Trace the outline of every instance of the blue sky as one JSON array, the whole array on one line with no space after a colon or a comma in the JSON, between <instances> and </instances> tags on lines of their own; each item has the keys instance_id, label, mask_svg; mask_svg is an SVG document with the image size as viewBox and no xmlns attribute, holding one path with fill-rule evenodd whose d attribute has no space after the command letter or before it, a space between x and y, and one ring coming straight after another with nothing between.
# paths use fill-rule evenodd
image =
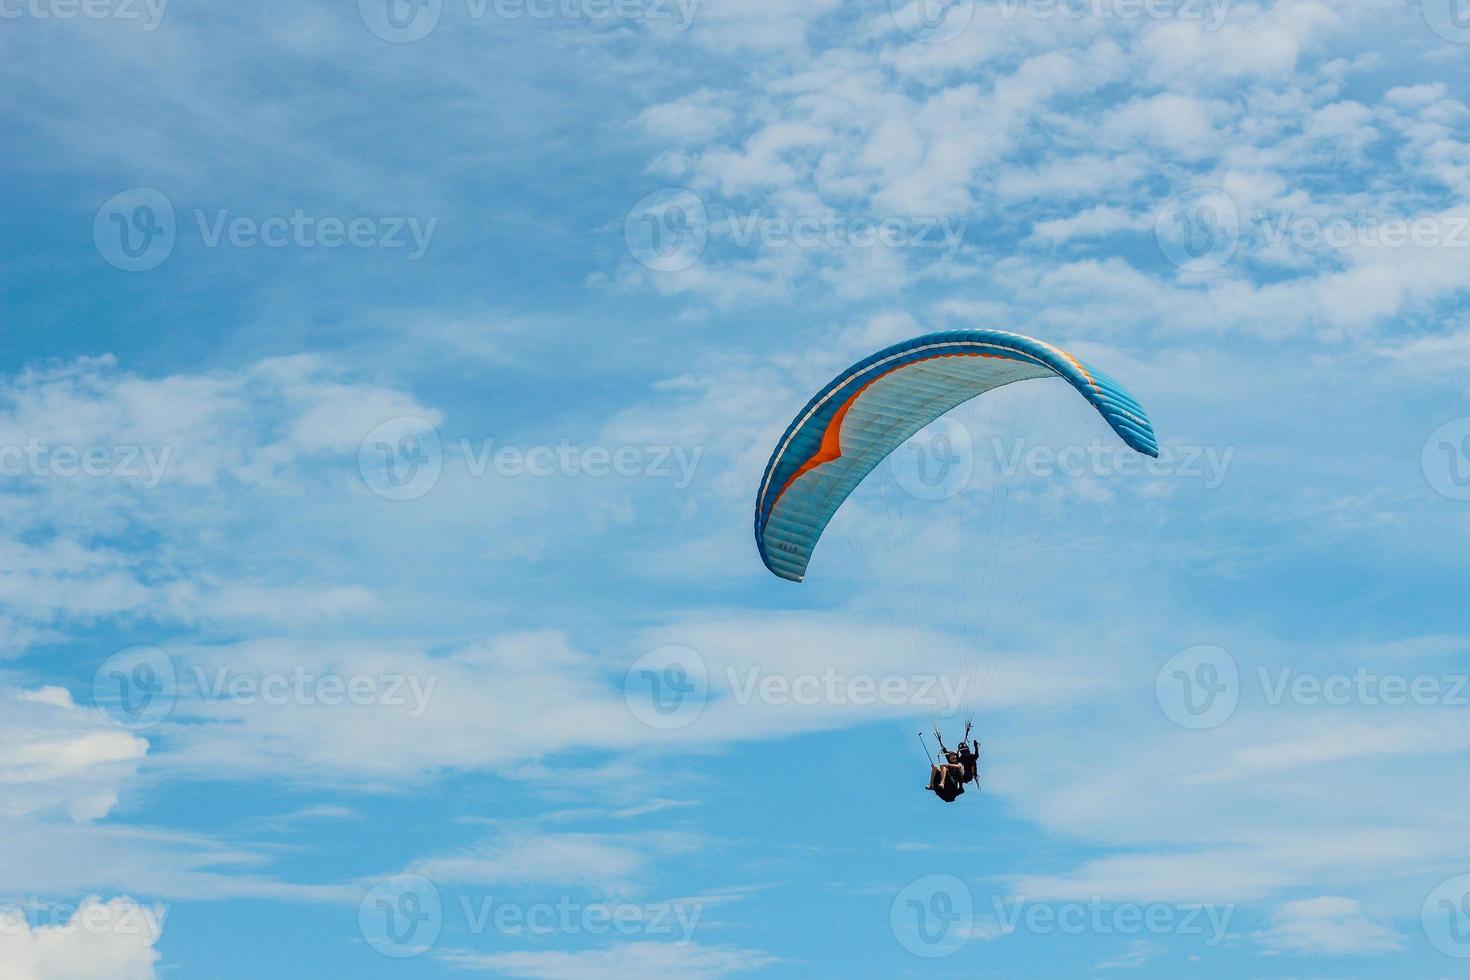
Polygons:
<instances>
[{"instance_id":1,"label":"blue sky","mask_svg":"<svg viewBox=\"0 0 1470 980\"><path fill-rule=\"evenodd\" d=\"M0 375L0 973L15 978L598 976L1388 977L1460 975L1470 951L1466 536L1470 531L1470 107L1470 19L1452 2L865 2L746 0L251 4L28 1L2 4ZM1025 470L1008 526L969 489L892 525L884 489L914 490L899 469L853 496L800 587L769 575L750 540L751 501L772 444L808 396L853 360L906 337L965 326L1015 330L1067 347L1125 382L1149 410L1167 458L1157 470L1120 474L1112 448L1075 472ZM948 808L920 790L928 765L913 734L930 719L916 682L959 675L972 603L996 628L980 720L986 786ZM972 405L955 431L982 472L1002 445L1089 448L1108 433L1084 411L1038 394L1037 435ZM946 579L954 542L1021 541L1063 507L1069 517L988 587ZM903 696L860 704L853 681L895 682ZM653 699L670 666L686 667L684 701ZM837 673L837 694L783 695Z\"/></svg>"}]
</instances>

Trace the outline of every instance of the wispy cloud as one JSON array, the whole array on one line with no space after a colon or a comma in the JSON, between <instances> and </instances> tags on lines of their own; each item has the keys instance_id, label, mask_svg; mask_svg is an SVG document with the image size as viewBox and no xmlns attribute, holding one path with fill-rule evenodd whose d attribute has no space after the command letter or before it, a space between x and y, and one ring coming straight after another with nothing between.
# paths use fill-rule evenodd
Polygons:
<instances>
[{"instance_id":1,"label":"wispy cloud","mask_svg":"<svg viewBox=\"0 0 1470 980\"><path fill-rule=\"evenodd\" d=\"M445 951L437 957L455 969L501 976L532 978L536 980L588 980L613 976L631 976L674 979L713 980L758 970L780 962L777 958L754 950L693 944L639 942L611 945L605 948L580 952L544 951L536 952L481 953L463 950Z\"/></svg>"},{"instance_id":2,"label":"wispy cloud","mask_svg":"<svg viewBox=\"0 0 1470 980\"><path fill-rule=\"evenodd\" d=\"M1358 900L1343 897L1326 896L1284 903L1273 912L1271 926L1255 935L1254 939L1272 953L1343 955L1384 954L1404 947L1405 939L1388 924L1373 917Z\"/></svg>"}]
</instances>

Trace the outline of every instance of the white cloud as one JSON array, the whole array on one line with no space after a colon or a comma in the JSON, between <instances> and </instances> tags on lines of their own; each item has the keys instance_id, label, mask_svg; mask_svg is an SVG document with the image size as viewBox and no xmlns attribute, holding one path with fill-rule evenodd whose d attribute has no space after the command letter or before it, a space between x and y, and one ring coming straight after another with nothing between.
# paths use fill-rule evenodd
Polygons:
<instances>
[{"instance_id":1,"label":"white cloud","mask_svg":"<svg viewBox=\"0 0 1470 980\"><path fill-rule=\"evenodd\" d=\"M635 977L653 980L711 980L759 970L780 962L775 958L755 950L685 943L632 942L581 952L544 951L532 952L481 953L466 950L446 951L437 957L455 968L494 975L549 980L599 980L610 977Z\"/></svg>"},{"instance_id":2,"label":"white cloud","mask_svg":"<svg viewBox=\"0 0 1470 980\"><path fill-rule=\"evenodd\" d=\"M1437 102L1446 97L1448 90L1444 83L1436 82L1391 88L1385 95L1385 101L1395 105L1407 108L1423 108Z\"/></svg>"},{"instance_id":3,"label":"white cloud","mask_svg":"<svg viewBox=\"0 0 1470 980\"><path fill-rule=\"evenodd\" d=\"M819 19L840 7L840 0L821 0L795 5L778 0L703 0L698 6L694 27L691 31L692 40L706 48L724 53L735 52L765 53L780 57L794 51L800 53L806 46L808 28Z\"/></svg>"},{"instance_id":4,"label":"white cloud","mask_svg":"<svg viewBox=\"0 0 1470 980\"><path fill-rule=\"evenodd\" d=\"M1119 231L1137 231L1148 228L1154 222L1150 215L1137 215L1109 205L1097 205L1069 217L1038 222L1034 227L1033 236L1038 240L1052 244L1065 242L1078 238L1100 237Z\"/></svg>"},{"instance_id":5,"label":"white cloud","mask_svg":"<svg viewBox=\"0 0 1470 980\"><path fill-rule=\"evenodd\" d=\"M501 888L525 885L561 888L586 887L604 895L623 895L633 892L648 873L648 863L653 857L683 854L698 849L699 841L677 834L624 835L560 832L513 832L493 838L457 854L432 857L415 862L408 870L437 882Z\"/></svg>"},{"instance_id":6,"label":"white cloud","mask_svg":"<svg viewBox=\"0 0 1470 980\"><path fill-rule=\"evenodd\" d=\"M1253 936L1255 940L1272 952L1311 955L1370 955L1387 953L1403 948L1405 939L1387 924L1370 916L1359 901L1345 897L1325 896L1317 898L1288 902L1277 907L1272 914L1272 925Z\"/></svg>"},{"instance_id":7,"label":"white cloud","mask_svg":"<svg viewBox=\"0 0 1470 980\"><path fill-rule=\"evenodd\" d=\"M875 15L868 32L889 44L876 52L858 43L795 60L773 59L747 83L708 88L670 105L747 105L742 142L680 124L679 174L704 190L782 213L934 214L964 216L973 231L1012 220L995 202L1031 204L1033 243L1052 248L1114 232L1137 232L1150 252L1152 224L1163 201L1193 186L1221 186L1235 199L1245 223L1283 211L1321 221L1362 212L1434 216L1451 203L1442 191L1470 186L1470 144L1455 137L1464 120L1449 110L1444 86L1400 87L1378 104L1342 98L1346 78L1365 65L1329 57L1328 44L1354 31L1378 31L1394 11L1379 3L1346 11L1314 1L1283 5L1230 5L1225 24L1187 16L1121 28L1102 19L1005 16L983 7L968 31L946 44L910 43L894 33L886 14ZM815 286L845 298L880 295L973 273L1020 306L1079 323L1191 325L1279 336L1315 331L1330 339L1378 330L1399 316L1429 311L1465 288L1464 264L1454 249L1313 250L1261 244L1248 227L1235 262L1211 280L1178 279L1118 258L1072 264L1065 254L1016 271L990 255L935 262L932 255L830 249L797 256L767 250L734 256L710 252L693 270L650 279L655 288L734 306L770 296L795 297ZM1363 190L1375 164L1365 156L1388 136L1396 141L1415 182ZM1255 277L1254 261L1298 271L1294 278L1263 282ZM1149 60L1165 92L1127 69L1141 57ZM1114 82L1125 90L1099 106L1089 94ZM1363 179L1322 181L1311 176L1325 168ZM1054 208L1081 199L1087 209L1059 216ZM1403 112L1438 115L1410 124ZM1059 295L1058 280L1075 281Z\"/></svg>"},{"instance_id":8,"label":"white cloud","mask_svg":"<svg viewBox=\"0 0 1470 980\"><path fill-rule=\"evenodd\" d=\"M1157 80L1220 79L1281 79L1296 70L1305 52L1343 26L1343 14L1328 4L1310 0L1298 3L1264 6L1256 4L1231 4L1228 22L1216 29L1203 18L1171 20L1157 26L1147 34L1140 50L1151 62L1150 72Z\"/></svg>"},{"instance_id":9,"label":"white cloud","mask_svg":"<svg viewBox=\"0 0 1470 980\"><path fill-rule=\"evenodd\" d=\"M1327 722L1304 726L1292 737L1275 741L1261 741L1235 750L1221 769L1202 772L1189 781L1196 784L1248 779L1269 771L1288 770L1345 761L1396 755L1419 756L1470 750L1470 725L1455 718L1431 715L1427 717L1373 721Z\"/></svg>"},{"instance_id":10,"label":"white cloud","mask_svg":"<svg viewBox=\"0 0 1470 980\"><path fill-rule=\"evenodd\" d=\"M0 687L0 813L10 817L60 812L81 823L106 816L116 805L121 786L131 779L149 749L146 739L113 726L100 712L75 706L65 688L47 687L33 690Z\"/></svg>"},{"instance_id":11,"label":"white cloud","mask_svg":"<svg viewBox=\"0 0 1470 980\"><path fill-rule=\"evenodd\" d=\"M235 845L195 833L128 826L111 822L80 824L35 818L0 820L0 831L8 845L0 851L0 893L54 895L93 892L143 894L161 900L210 900L249 897L283 901L356 903L362 896L361 888L348 884L321 885L285 883L269 877L262 871L280 856L279 852Z\"/></svg>"},{"instance_id":12,"label":"white cloud","mask_svg":"<svg viewBox=\"0 0 1470 980\"><path fill-rule=\"evenodd\" d=\"M324 480L337 485L356 469L357 450L367 433L386 419L409 414L435 420L439 415L398 391L352 380L321 359L299 356L261 361L236 371L146 379L118 369L113 357L82 359L54 368L25 371L9 379L0 402L0 442L12 480L10 519L0 538L0 555L8 572L0 581L0 599L24 626L11 635L39 639L60 624L123 615L150 616L165 620L234 619L337 615L362 611L371 592L351 584L254 582L247 552L261 554L264 513ZM128 542L148 537L153 568L141 570ZM97 472L79 471L76 456L96 459ZM222 565L212 560L223 548L234 559Z\"/></svg>"},{"instance_id":13,"label":"white cloud","mask_svg":"<svg viewBox=\"0 0 1470 980\"><path fill-rule=\"evenodd\" d=\"M1218 155L1224 141L1231 136L1224 123L1234 114L1227 104L1174 93L1164 93L1130 101L1106 113L1098 129L1102 139L1117 143L1126 150L1131 140L1163 150L1176 159L1186 161L1201 160Z\"/></svg>"},{"instance_id":14,"label":"white cloud","mask_svg":"<svg viewBox=\"0 0 1470 980\"><path fill-rule=\"evenodd\" d=\"M1061 678L1045 657L967 662L947 636L926 636L926 659L909 659L907 637L876 647L870 641L883 621L808 614L752 622L749 618L694 617L642 632L626 650L610 657L582 652L556 632L515 634L439 656L373 645L290 641L257 641L220 648L173 649L183 694L165 731L172 750L155 761L155 770L182 776L229 772L237 778L259 776L372 787L428 778L443 770L490 769L514 775L557 753L593 747L617 751L664 752L843 727L861 718L910 716L931 703L947 713L977 698L982 680L989 705L1066 703L1084 696L1104 681L1077 671ZM688 645L701 655L709 674L709 703L676 740L640 721L624 697L622 677L638 653L668 644ZM321 678L370 683L383 697L332 700L317 693ZM901 694L884 700L864 684L901 684ZM285 697L262 698L266 678L280 678ZM773 697L762 693L771 684L798 685ZM232 699L229 686L244 681L253 687ZM561 782L549 772L540 780L550 787ZM768 652L790 651L777 662Z\"/></svg>"},{"instance_id":15,"label":"white cloud","mask_svg":"<svg viewBox=\"0 0 1470 980\"><path fill-rule=\"evenodd\" d=\"M157 980L160 955L155 948L163 930L165 910L162 906L143 906L127 898L115 898L106 902L94 897L85 899L65 921L32 927L22 918L8 917L0 931L0 972L9 980Z\"/></svg>"},{"instance_id":16,"label":"white cloud","mask_svg":"<svg viewBox=\"0 0 1470 980\"><path fill-rule=\"evenodd\" d=\"M734 120L734 113L719 104L719 96L708 90L702 90L673 101L650 106L639 113L635 124L651 139L664 146L691 143L708 143L722 135Z\"/></svg>"},{"instance_id":17,"label":"white cloud","mask_svg":"<svg viewBox=\"0 0 1470 980\"><path fill-rule=\"evenodd\" d=\"M1235 716L1217 729L1186 732L1160 717L1156 726L1124 711L1075 731L1031 732L1039 743L1068 745L1067 760L1040 749L992 763L987 783L1045 826L1114 848L1113 854L1088 860L1071 869L1019 875L1009 882L1015 894L1082 900L1095 895L1126 900L1213 903L1259 901L1298 887L1361 888L1395 879L1416 866L1460 867L1470 852L1449 830L1467 795L1451 788L1433 806L1406 811L1398 804L1427 779L1438 783L1447 766L1459 765L1470 743L1452 708L1397 711L1384 706L1312 707L1289 703L1262 706L1249 687ZM1241 669L1248 685L1254 684L1248 664Z\"/></svg>"},{"instance_id":18,"label":"white cloud","mask_svg":"<svg viewBox=\"0 0 1470 980\"><path fill-rule=\"evenodd\" d=\"M1434 374L1461 373L1470 368L1470 330L1460 330L1452 333L1424 335L1406 339L1385 342L1375 353L1399 363L1401 369L1411 373Z\"/></svg>"},{"instance_id":19,"label":"white cloud","mask_svg":"<svg viewBox=\"0 0 1470 980\"><path fill-rule=\"evenodd\" d=\"M1157 943L1145 940L1134 940L1129 945L1128 949L1122 954L1094 965L1093 969L1098 971L1113 970L1132 970L1141 968L1151 959L1163 951L1163 947Z\"/></svg>"},{"instance_id":20,"label":"white cloud","mask_svg":"<svg viewBox=\"0 0 1470 980\"><path fill-rule=\"evenodd\" d=\"M539 757L576 746L632 747L653 742L657 733L638 722L623 700L620 674L632 660L607 660L576 649L555 631L510 635L440 656L375 644L290 640L254 641L223 647L174 651L187 692L175 714L212 722L170 730L179 739L177 749L159 763L201 773L216 771L329 781L397 783L426 777L443 768L520 768ZM349 699L320 686L320 679L331 677L372 685L372 695ZM229 683L262 684L256 696L231 698ZM283 678L280 696L267 696L266 679Z\"/></svg>"}]
</instances>

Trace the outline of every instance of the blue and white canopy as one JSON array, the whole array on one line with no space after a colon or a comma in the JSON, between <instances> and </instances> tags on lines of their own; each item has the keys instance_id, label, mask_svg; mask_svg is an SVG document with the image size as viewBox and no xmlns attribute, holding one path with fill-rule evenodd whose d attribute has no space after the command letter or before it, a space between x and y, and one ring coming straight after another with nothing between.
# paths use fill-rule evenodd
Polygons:
<instances>
[{"instance_id":1,"label":"blue and white canopy","mask_svg":"<svg viewBox=\"0 0 1470 980\"><path fill-rule=\"evenodd\" d=\"M881 461L923 427L965 401L1006 384L1031 379L1061 376L1091 403L1128 447L1153 457L1159 454L1153 429L1142 407L1120 384L1066 352L1040 340L1004 331L968 330L929 334L888 347L853 365L824 387L792 421L769 460L756 499L755 536L765 566L782 578L801 582L817 541L842 503Z\"/></svg>"}]
</instances>

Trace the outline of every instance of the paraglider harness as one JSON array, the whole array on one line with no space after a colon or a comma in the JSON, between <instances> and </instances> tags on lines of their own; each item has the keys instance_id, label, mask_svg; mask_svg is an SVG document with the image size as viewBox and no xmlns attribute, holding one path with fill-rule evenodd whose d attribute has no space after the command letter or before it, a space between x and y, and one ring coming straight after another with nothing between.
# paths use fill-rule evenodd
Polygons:
<instances>
[{"instance_id":1,"label":"paraglider harness","mask_svg":"<svg viewBox=\"0 0 1470 980\"><path fill-rule=\"evenodd\" d=\"M978 768L979 746L978 740L970 741L971 723L966 723L964 734L956 751L949 750L944 744L937 725L934 732L944 762L935 762L931 755L931 779L926 789L935 793L944 802L952 802L965 792L964 785L973 782L978 791ZM923 738L920 732L921 744ZM926 755L928 750L925 744Z\"/></svg>"}]
</instances>

